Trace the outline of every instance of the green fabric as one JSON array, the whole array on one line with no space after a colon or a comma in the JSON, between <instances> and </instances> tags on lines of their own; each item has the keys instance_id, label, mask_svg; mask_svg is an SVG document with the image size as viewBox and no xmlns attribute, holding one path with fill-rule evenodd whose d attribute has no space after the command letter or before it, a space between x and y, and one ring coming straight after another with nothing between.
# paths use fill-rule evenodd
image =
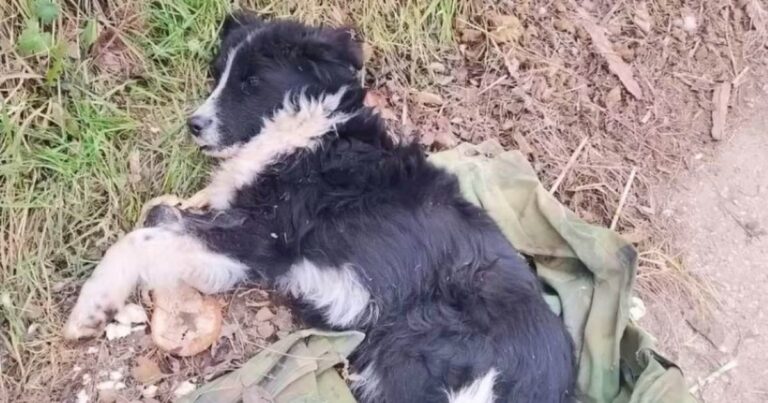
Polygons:
<instances>
[{"instance_id":1,"label":"green fabric","mask_svg":"<svg viewBox=\"0 0 768 403\"><path fill-rule=\"evenodd\" d=\"M463 144L454 149L432 155L429 160L457 175L465 197L488 212L515 247L525 254L533 257L538 275L555 293L545 296L555 312L561 314L574 340L579 360L578 378L579 400L583 402L681 403L696 402L686 388L681 371L674 364L654 353L652 338L629 321L629 306L636 269L637 254L633 247L615 232L585 223L563 206L542 187L528 161L517 151L505 152L498 143L487 142L476 146Z\"/></svg>"},{"instance_id":2,"label":"green fabric","mask_svg":"<svg viewBox=\"0 0 768 403\"><path fill-rule=\"evenodd\" d=\"M239 369L206 384L195 391L176 400L177 403L267 403L322 403L327 402L354 403L355 399L334 366L346 362L346 356L354 350L365 337L362 333L353 331L345 332L324 332L311 329L295 332L276 342L249 360Z\"/></svg>"},{"instance_id":3,"label":"green fabric","mask_svg":"<svg viewBox=\"0 0 768 403\"><path fill-rule=\"evenodd\" d=\"M696 401L688 392L681 372L675 365L654 352L652 338L629 321L628 313L637 255L633 247L612 231L585 223L560 204L541 186L532 168L521 154L515 151L505 152L497 143L487 142L476 146L464 144L454 149L432 155L429 160L457 174L463 192L467 199L486 210L513 244L523 253L533 257L539 277L554 291L544 297L553 310L562 316L574 340L579 361L578 377L579 401L586 403L687 403ZM247 362L243 367L208 384L180 401L184 403L225 402L260 402L259 397L266 395L274 397L275 402L354 402L345 384L332 366L340 362L362 339L362 334L354 332L327 333L305 330L287 337Z\"/></svg>"}]
</instances>

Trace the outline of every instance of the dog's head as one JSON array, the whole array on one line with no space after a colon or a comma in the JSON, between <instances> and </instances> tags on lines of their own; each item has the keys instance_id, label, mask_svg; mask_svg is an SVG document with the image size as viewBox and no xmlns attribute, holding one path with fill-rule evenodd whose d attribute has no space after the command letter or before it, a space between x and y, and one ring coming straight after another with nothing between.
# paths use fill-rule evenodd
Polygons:
<instances>
[{"instance_id":1,"label":"dog's head","mask_svg":"<svg viewBox=\"0 0 768 403\"><path fill-rule=\"evenodd\" d=\"M265 122L286 106L289 97L299 95L307 99L318 99L323 96L338 93L342 88L359 87L357 73L362 67L362 49L352 30L340 28L311 27L293 21L265 21L250 13L239 12L226 17L220 32L220 47L211 67L215 87L208 98L188 119L188 127L195 141L206 153L216 156L224 156L246 143L261 132Z\"/></svg>"}]
</instances>

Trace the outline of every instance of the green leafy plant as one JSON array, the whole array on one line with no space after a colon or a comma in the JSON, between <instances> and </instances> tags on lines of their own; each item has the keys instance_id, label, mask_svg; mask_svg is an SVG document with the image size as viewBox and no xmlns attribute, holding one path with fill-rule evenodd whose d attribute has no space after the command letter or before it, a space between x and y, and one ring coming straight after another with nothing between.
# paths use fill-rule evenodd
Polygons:
<instances>
[{"instance_id":1,"label":"green leafy plant","mask_svg":"<svg viewBox=\"0 0 768 403\"><path fill-rule=\"evenodd\" d=\"M38 0L33 3L33 10L34 14L40 21L43 25L47 25L55 21L58 16L60 12L59 6L55 3L49 0Z\"/></svg>"},{"instance_id":2,"label":"green leafy plant","mask_svg":"<svg viewBox=\"0 0 768 403\"><path fill-rule=\"evenodd\" d=\"M41 31L39 23L35 20L29 20L26 26L17 39L17 49L21 55L26 56L40 53L48 50L52 46L53 40L51 33Z\"/></svg>"}]
</instances>

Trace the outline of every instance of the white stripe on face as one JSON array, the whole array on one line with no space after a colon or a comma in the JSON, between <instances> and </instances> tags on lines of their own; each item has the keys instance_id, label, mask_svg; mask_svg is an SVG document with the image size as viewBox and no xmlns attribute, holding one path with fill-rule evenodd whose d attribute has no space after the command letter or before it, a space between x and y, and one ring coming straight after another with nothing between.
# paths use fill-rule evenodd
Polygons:
<instances>
[{"instance_id":1,"label":"white stripe on face","mask_svg":"<svg viewBox=\"0 0 768 403\"><path fill-rule=\"evenodd\" d=\"M192 116L210 119L211 123L201 132L199 136L193 137L194 141L201 146L208 146L217 147L221 139L221 134L219 130L218 109L217 102L227 83L235 57L240 49L241 45L236 45L228 54L225 68L216 87L203 104L194 112Z\"/></svg>"}]
</instances>

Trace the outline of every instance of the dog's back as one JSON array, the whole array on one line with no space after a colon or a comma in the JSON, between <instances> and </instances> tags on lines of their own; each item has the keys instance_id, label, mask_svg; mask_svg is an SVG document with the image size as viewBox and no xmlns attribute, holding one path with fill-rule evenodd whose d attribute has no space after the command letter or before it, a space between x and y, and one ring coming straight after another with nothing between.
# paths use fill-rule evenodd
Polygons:
<instances>
[{"instance_id":1,"label":"dog's back","mask_svg":"<svg viewBox=\"0 0 768 403\"><path fill-rule=\"evenodd\" d=\"M351 360L360 373L354 385L363 401L408 402L475 402L563 402L572 401L574 364L571 341L560 319L546 306L535 274L485 213L463 199L454 176L429 164L418 147L411 145L372 145L359 139L381 129L361 118L340 129L339 137L328 141L312 153L301 156L302 162L284 164L288 168L267 181L289 195L301 195L298 202L307 209L310 229L300 239L302 260L321 270L348 270L371 297L364 299L348 297L346 311L358 313L351 321L334 323L327 306L302 303L298 307L313 325L366 330L367 339ZM346 294L338 282L319 292ZM293 178L314 178L309 181Z\"/></svg>"}]
</instances>

